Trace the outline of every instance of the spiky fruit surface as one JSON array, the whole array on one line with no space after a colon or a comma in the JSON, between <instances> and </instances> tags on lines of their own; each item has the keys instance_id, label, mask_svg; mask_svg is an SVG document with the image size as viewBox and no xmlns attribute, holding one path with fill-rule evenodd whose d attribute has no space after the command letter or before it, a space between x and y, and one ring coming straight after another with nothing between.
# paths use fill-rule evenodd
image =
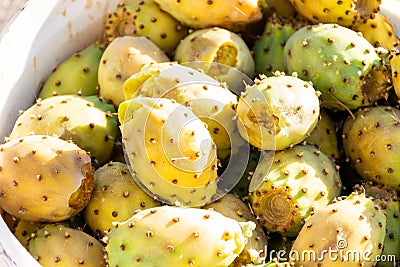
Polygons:
<instances>
[{"instance_id":1,"label":"spiky fruit surface","mask_svg":"<svg viewBox=\"0 0 400 267\"><path fill-rule=\"evenodd\" d=\"M89 155L73 143L49 136L34 135L12 139L0 146L0 206L9 213L23 220L50 222L61 221L69 218L81 211L87 204L94 188L95 180Z\"/></svg>"},{"instance_id":2,"label":"spiky fruit surface","mask_svg":"<svg viewBox=\"0 0 400 267\"><path fill-rule=\"evenodd\" d=\"M209 266L227 267L238 256L243 249L247 239L240 223L233 219L226 217L215 211L193 208L163 206L141 211L123 223L119 224L117 228L113 228L107 236L108 243L106 247L109 265L122 267L127 266Z\"/></svg>"},{"instance_id":3,"label":"spiky fruit surface","mask_svg":"<svg viewBox=\"0 0 400 267\"><path fill-rule=\"evenodd\" d=\"M169 99L161 98L138 97L122 103L118 111L125 151L135 180L155 197L167 203L184 205L197 206L210 202L212 197L217 191L217 154L216 147L204 123L189 109Z\"/></svg>"},{"instance_id":4,"label":"spiky fruit surface","mask_svg":"<svg viewBox=\"0 0 400 267\"><path fill-rule=\"evenodd\" d=\"M296 15L297 11L294 7L289 0L265 0L264 3L266 4L262 5L265 16L269 17L270 16L274 14L275 14L280 17L293 17Z\"/></svg>"},{"instance_id":5,"label":"spiky fruit surface","mask_svg":"<svg viewBox=\"0 0 400 267\"><path fill-rule=\"evenodd\" d=\"M254 61L252 57L249 49L243 39L237 34L224 28L215 27L197 30L196 30L191 33L182 40L177 47L173 58L180 63L198 61L223 64L236 69L240 71L248 76L253 77L255 69ZM228 74L223 74L223 76L229 76L229 72ZM223 77L226 79L233 79L228 77Z\"/></svg>"},{"instance_id":6,"label":"spiky fruit surface","mask_svg":"<svg viewBox=\"0 0 400 267\"><path fill-rule=\"evenodd\" d=\"M262 262L262 255L265 255L265 249L268 244L268 238L265 233L262 227L258 222L255 216L249 206L245 202L235 195L231 193L229 193L218 200L212 203L207 204L202 208L206 209L210 209L220 213L225 216L236 220L240 222L252 221L257 225L251 237L247 242L243 251L234 261L229 267L241 267L244 265L252 263L255 264Z\"/></svg>"},{"instance_id":7,"label":"spiky fruit surface","mask_svg":"<svg viewBox=\"0 0 400 267\"><path fill-rule=\"evenodd\" d=\"M312 146L297 145L292 148L275 153L273 163L270 169L258 168L252 177L263 177L261 185L250 195L250 200L254 213L259 219L261 224L270 232L278 232L288 236L295 236L312 213L324 207L340 194L341 190L341 181L339 173L332 159Z\"/></svg>"},{"instance_id":8,"label":"spiky fruit surface","mask_svg":"<svg viewBox=\"0 0 400 267\"><path fill-rule=\"evenodd\" d=\"M369 17L360 21L358 21L351 27L353 30L361 32L366 39L373 45L377 47L381 46L389 50L390 49L399 44L399 40L396 35L394 27L390 20L387 17L380 13L376 13Z\"/></svg>"},{"instance_id":9,"label":"spiky fruit surface","mask_svg":"<svg viewBox=\"0 0 400 267\"><path fill-rule=\"evenodd\" d=\"M255 85L248 88L239 100L237 108L238 120L238 129L243 138L256 147L265 150L281 150L303 141L314 128L317 123L319 114L319 103L318 94L311 84L293 76L280 75L272 77L261 77L261 79L255 81Z\"/></svg>"},{"instance_id":10,"label":"spiky fruit surface","mask_svg":"<svg viewBox=\"0 0 400 267\"><path fill-rule=\"evenodd\" d=\"M327 155L335 159L339 159L340 156L338 140L336 130L337 126L335 120L334 122L329 113L324 109L320 109L320 114L318 122L313 130L310 134L305 140L308 143L312 144L317 145L320 150Z\"/></svg>"},{"instance_id":11,"label":"spiky fruit surface","mask_svg":"<svg viewBox=\"0 0 400 267\"><path fill-rule=\"evenodd\" d=\"M49 224L37 231L34 237L30 240L27 248L30 254L44 267L52 267L56 266L69 267L77 267L81 266L98 267L107 266L104 258L103 245L96 239L80 230L73 229L65 226L54 224Z\"/></svg>"},{"instance_id":12,"label":"spiky fruit surface","mask_svg":"<svg viewBox=\"0 0 400 267\"><path fill-rule=\"evenodd\" d=\"M381 0L358 1L356 0L344 0L340 1L334 0L319 0L315 1L305 0L289 0L298 12L310 20L315 23L336 23L345 26L351 26L354 22L354 21L368 17L373 14L378 12Z\"/></svg>"},{"instance_id":13,"label":"spiky fruit surface","mask_svg":"<svg viewBox=\"0 0 400 267\"><path fill-rule=\"evenodd\" d=\"M88 46L82 50L75 53L64 61L52 71L52 72L45 82L41 89L38 97L43 99L56 95L75 94L85 96L94 95L98 95L98 69L101 57L104 51L105 47L99 43L96 42Z\"/></svg>"},{"instance_id":14,"label":"spiky fruit surface","mask_svg":"<svg viewBox=\"0 0 400 267\"><path fill-rule=\"evenodd\" d=\"M137 73L144 64L154 62L166 62L170 60L164 52L149 39L143 36L125 36L116 38L107 46L102 56L98 71L98 82L100 87L99 92L101 97L112 102L116 107L125 100L122 88L124 81L133 74Z\"/></svg>"},{"instance_id":15,"label":"spiky fruit surface","mask_svg":"<svg viewBox=\"0 0 400 267\"><path fill-rule=\"evenodd\" d=\"M234 109L237 103L237 96L226 88L216 80L201 72L192 68L178 64L168 63L146 64L137 75L132 75L124 84L125 96L159 97L172 99L188 108L208 126L208 130L212 138L216 145L219 158L225 158L230 155L230 151L233 146L238 147L245 142L240 136L237 130Z\"/></svg>"},{"instance_id":16,"label":"spiky fruit surface","mask_svg":"<svg viewBox=\"0 0 400 267\"><path fill-rule=\"evenodd\" d=\"M400 97L400 48L394 48L390 50L390 54L389 59L391 72L392 82L393 87L398 98Z\"/></svg>"},{"instance_id":17,"label":"spiky fruit surface","mask_svg":"<svg viewBox=\"0 0 400 267\"><path fill-rule=\"evenodd\" d=\"M117 37L126 36L146 36L165 52L171 54L183 37L187 35L188 31L187 27L178 21L169 14L161 9L155 1L151 0L130 0L118 4L113 12L108 15L105 27L105 34L108 41L110 42Z\"/></svg>"},{"instance_id":18,"label":"spiky fruit surface","mask_svg":"<svg viewBox=\"0 0 400 267\"><path fill-rule=\"evenodd\" d=\"M307 81L311 81L316 90L322 91L321 98L323 107L340 110L357 108L370 105L385 95L387 88L387 72L383 65L379 56L375 51L373 46L363 37L351 29L334 24L319 24L301 28L292 35L287 42L284 49L284 60L289 73L297 72L300 78Z\"/></svg>"},{"instance_id":19,"label":"spiky fruit surface","mask_svg":"<svg viewBox=\"0 0 400 267\"><path fill-rule=\"evenodd\" d=\"M383 211L370 199L363 194L357 194L353 193L343 200L338 201L320 209L307 221L297 237L293 245L292 250L297 251L300 256L298 263L305 267L312 266L374 266L376 257L381 254L385 237L386 217ZM329 255L323 253L323 251L334 251ZM315 255L308 258L306 255Z\"/></svg>"},{"instance_id":20,"label":"spiky fruit surface","mask_svg":"<svg viewBox=\"0 0 400 267\"><path fill-rule=\"evenodd\" d=\"M84 210L84 217L91 230L95 233L100 236L104 235L109 229L113 228L113 223L121 222L129 218L138 210L159 206L159 203L157 202L140 188L133 179L126 164L117 162L113 162L105 165L95 170L94 174L96 178L96 185L91 198L88 204Z\"/></svg>"},{"instance_id":21,"label":"spiky fruit surface","mask_svg":"<svg viewBox=\"0 0 400 267\"><path fill-rule=\"evenodd\" d=\"M54 135L65 140L71 140L81 148L89 152L95 165L102 164L108 161L111 156L115 141L119 133L117 117L110 114L115 112L114 106L101 101L97 96L91 96L81 97L73 95L61 95L47 98L43 100L39 100L25 111L20 114L10 134L10 138L20 137L31 134L37 134Z\"/></svg>"},{"instance_id":22,"label":"spiky fruit surface","mask_svg":"<svg viewBox=\"0 0 400 267\"><path fill-rule=\"evenodd\" d=\"M247 24L260 20L262 17L261 8L260 10L259 0L246 0L240 1L236 0L218 1L203 0L199 1L197 0L179 1L159 0L155 0L160 6L164 10L169 13L179 21L180 21L192 28L198 29L207 28L214 26L225 28L231 30L238 30Z\"/></svg>"},{"instance_id":23,"label":"spiky fruit surface","mask_svg":"<svg viewBox=\"0 0 400 267\"><path fill-rule=\"evenodd\" d=\"M255 70L257 74L263 74L271 77L275 71L285 72L284 58L283 55L284 51L284 47L287 41L292 34L301 27L307 25L300 20L292 19L284 19L274 15L269 17L264 27L262 35L254 41L254 45L252 49L254 54L253 55L255 63Z\"/></svg>"},{"instance_id":24,"label":"spiky fruit surface","mask_svg":"<svg viewBox=\"0 0 400 267\"><path fill-rule=\"evenodd\" d=\"M25 220L20 220L15 228L15 231L13 232L15 236L21 244L25 247L27 247L29 240L36 235L36 232L45 225L45 223L29 221Z\"/></svg>"},{"instance_id":25,"label":"spiky fruit surface","mask_svg":"<svg viewBox=\"0 0 400 267\"><path fill-rule=\"evenodd\" d=\"M343 128L343 144L345 153L352 165L361 177L367 180L371 180L394 187L395 189L400 190L400 164L399 157L400 141L399 136L400 114L400 110L392 107L380 106L363 109L355 114L355 118L349 117L345 122Z\"/></svg>"}]
</instances>

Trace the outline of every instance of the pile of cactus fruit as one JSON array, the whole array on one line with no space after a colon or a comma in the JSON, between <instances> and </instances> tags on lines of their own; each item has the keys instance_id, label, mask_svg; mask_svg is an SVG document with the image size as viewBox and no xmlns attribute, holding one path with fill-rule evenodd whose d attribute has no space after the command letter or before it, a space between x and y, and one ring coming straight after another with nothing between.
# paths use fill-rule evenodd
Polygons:
<instances>
[{"instance_id":1,"label":"pile of cactus fruit","mask_svg":"<svg viewBox=\"0 0 400 267\"><path fill-rule=\"evenodd\" d=\"M11 131L0 145L0 211L3 219L22 246L43 266L244 267L297 266L400 266L400 41L391 22L380 10L380 0L307 1L301 0L124 0L104 20L102 38L84 47L63 61L50 72L31 106L21 111Z\"/></svg>"}]
</instances>

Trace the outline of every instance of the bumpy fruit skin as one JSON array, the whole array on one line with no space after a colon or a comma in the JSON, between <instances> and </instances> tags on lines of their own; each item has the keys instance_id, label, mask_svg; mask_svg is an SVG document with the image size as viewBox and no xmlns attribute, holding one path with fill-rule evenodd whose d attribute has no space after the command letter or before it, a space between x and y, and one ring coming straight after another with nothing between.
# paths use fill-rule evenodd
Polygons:
<instances>
[{"instance_id":1,"label":"bumpy fruit skin","mask_svg":"<svg viewBox=\"0 0 400 267\"><path fill-rule=\"evenodd\" d=\"M100 96L105 99L112 102L116 107L123 101L125 100L122 88L123 84L127 78L138 72L144 64L154 62L166 62L170 61L164 51L163 51L149 39L143 36L124 36L115 38L106 48L102 56L98 71L98 82L100 87L99 92Z\"/></svg>"},{"instance_id":2,"label":"bumpy fruit skin","mask_svg":"<svg viewBox=\"0 0 400 267\"><path fill-rule=\"evenodd\" d=\"M44 267L52 267L56 266L65 267L77 266L99 267L106 266L106 262L104 258L104 247L98 240L82 231L57 224L48 224L37 231L33 238L29 241L27 249L32 256Z\"/></svg>"},{"instance_id":3,"label":"bumpy fruit skin","mask_svg":"<svg viewBox=\"0 0 400 267\"><path fill-rule=\"evenodd\" d=\"M111 162L95 170L94 174L96 178L96 185L91 198L83 213L85 220L90 228L96 235L103 236L109 229L113 228L113 224L129 219L137 210L155 207L160 205L137 185L133 179L126 164L117 162Z\"/></svg>"},{"instance_id":4,"label":"bumpy fruit skin","mask_svg":"<svg viewBox=\"0 0 400 267\"><path fill-rule=\"evenodd\" d=\"M262 14L259 0L246 0L242 1L234 0L221 1L197 0L179 1L159 0L155 0L160 6L164 10L180 21L192 28L197 29L207 28L215 26L224 28L235 31L240 29L246 25L259 20L262 18Z\"/></svg>"},{"instance_id":5,"label":"bumpy fruit skin","mask_svg":"<svg viewBox=\"0 0 400 267\"><path fill-rule=\"evenodd\" d=\"M270 169L258 168L255 172L252 179L259 177L263 178L262 182L258 188L250 194L250 201L254 212L262 225L270 232L279 232L286 236L296 236L306 220L316 211L323 208L341 193L341 181L339 173L332 159L313 146L297 145L292 148L275 153L273 163Z\"/></svg>"},{"instance_id":6,"label":"bumpy fruit skin","mask_svg":"<svg viewBox=\"0 0 400 267\"><path fill-rule=\"evenodd\" d=\"M381 0L358 1L356 0L344 0L340 1L334 0L316 0L312 1L296 0L289 0L298 12L305 17L316 24L319 23L336 23L343 26L351 26L356 21L368 17L373 14L378 12Z\"/></svg>"},{"instance_id":7,"label":"bumpy fruit skin","mask_svg":"<svg viewBox=\"0 0 400 267\"><path fill-rule=\"evenodd\" d=\"M227 267L240 254L244 247L247 239L241 224L237 221L224 216L216 211L193 208L164 206L141 211L133 216L128 220L119 224L117 228L112 229L106 237L107 243L106 247L109 265L122 267L127 266L159 267L164 266L204 266Z\"/></svg>"},{"instance_id":8,"label":"bumpy fruit skin","mask_svg":"<svg viewBox=\"0 0 400 267\"><path fill-rule=\"evenodd\" d=\"M255 216L248 205L245 202L235 195L231 193L229 193L216 201L208 204L203 207L205 209L210 209L220 213L225 216L236 220L240 222L245 222L250 221L254 222L256 226L251 237L246 244L244 249L241 254L237 257L231 265L228 266L233 267L241 267L247 264L257 264L262 262L262 255L265 255L265 249L268 244L268 238L265 233L262 227L258 222Z\"/></svg>"},{"instance_id":9,"label":"bumpy fruit skin","mask_svg":"<svg viewBox=\"0 0 400 267\"><path fill-rule=\"evenodd\" d=\"M143 36L147 37L163 50L170 54L174 51L181 39L186 36L188 32L188 28L174 18L169 14L161 9L155 1L151 0L144 0L140 1L134 0L130 0L118 4L113 12L109 14L105 26L105 33L107 41L110 42L117 37L126 36Z\"/></svg>"},{"instance_id":10,"label":"bumpy fruit skin","mask_svg":"<svg viewBox=\"0 0 400 267\"><path fill-rule=\"evenodd\" d=\"M46 225L46 223L36 222L24 220L19 220L19 221L13 232L13 233L20 243L26 248L30 239L35 236L37 231L45 225Z\"/></svg>"},{"instance_id":11,"label":"bumpy fruit skin","mask_svg":"<svg viewBox=\"0 0 400 267\"><path fill-rule=\"evenodd\" d=\"M389 62L390 64L392 83L393 87L398 98L400 97L400 48L394 48L390 50Z\"/></svg>"},{"instance_id":12,"label":"bumpy fruit skin","mask_svg":"<svg viewBox=\"0 0 400 267\"><path fill-rule=\"evenodd\" d=\"M264 16L269 17L275 14L280 17L293 17L297 15L297 11L294 7L290 2L289 0L265 0L263 5L262 4Z\"/></svg>"},{"instance_id":13,"label":"bumpy fruit skin","mask_svg":"<svg viewBox=\"0 0 400 267\"><path fill-rule=\"evenodd\" d=\"M55 222L65 220L75 215L87 205L95 185L95 179L92 168L90 156L76 145L72 143L52 136L33 135L12 139L0 146L0 206L9 213L20 219L25 220L44 222Z\"/></svg>"},{"instance_id":14,"label":"bumpy fruit skin","mask_svg":"<svg viewBox=\"0 0 400 267\"><path fill-rule=\"evenodd\" d=\"M345 122L343 128L343 145L345 153L353 167L361 177L369 181L373 181L394 187L396 190L400 190L400 180L399 141L400 110L392 107L382 106L364 108L355 114L355 118L349 117Z\"/></svg>"},{"instance_id":15,"label":"bumpy fruit skin","mask_svg":"<svg viewBox=\"0 0 400 267\"><path fill-rule=\"evenodd\" d=\"M331 109L337 110L356 109L363 106L368 106L384 96L387 90L388 77L386 68L383 65L379 56L375 51L373 46L363 37L351 29L334 24L320 24L304 27L295 32L288 40L284 48L284 61L289 73L296 72L299 78L307 81L311 81L316 90L321 91L321 96L322 106Z\"/></svg>"},{"instance_id":16,"label":"bumpy fruit skin","mask_svg":"<svg viewBox=\"0 0 400 267\"><path fill-rule=\"evenodd\" d=\"M238 99L236 95L216 80L199 71L189 67L174 63L156 63L143 66L140 72L130 77L124 84L123 89L128 100L131 96L153 97L159 97L172 99L188 108L208 126L208 130L217 147L218 158L222 159L228 157L236 148L245 143L239 134L236 125L236 116L235 109Z\"/></svg>"},{"instance_id":17,"label":"bumpy fruit skin","mask_svg":"<svg viewBox=\"0 0 400 267\"><path fill-rule=\"evenodd\" d=\"M250 51L243 39L237 34L224 28L214 27L204 29L196 30L192 32L179 43L174 54L174 59L180 63L198 61L222 64L236 69L248 76L254 77L255 65ZM220 75L222 80L231 80L234 79L228 76L236 74L222 73L224 74Z\"/></svg>"},{"instance_id":18,"label":"bumpy fruit skin","mask_svg":"<svg viewBox=\"0 0 400 267\"><path fill-rule=\"evenodd\" d=\"M57 95L75 94L84 96L97 95L98 93L98 69L101 58L105 48L105 46L97 42L90 45L82 50L75 53L55 68L45 82L41 89L38 97L42 99Z\"/></svg>"},{"instance_id":19,"label":"bumpy fruit skin","mask_svg":"<svg viewBox=\"0 0 400 267\"><path fill-rule=\"evenodd\" d=\"M337 126L335 122L331 117L329 113L324 109L320 109L320 114L318 122L313 130L305 140L308 143L316 145L322 152L331 157L335 159L339 159L341 155L339 151L339 147L337 135L336 130Z\"/></svg>"},{"instance_id":20,"label":"bumpy fruit skin","mask_svg":"<svg viewBox=\"0 0 400 267\"><path fill-rule=\"evenodd\" d=\"M328 205L319 210L307 220L293 244L292 250L297 251L300 256L297 263L305 267L312 266L330 266L334 267L339 266L374 266L376 257L382 253L383 243L385 236L386 218L384 212L370 199L363 194L358 194L352 193L347 198ZM326 252L325 257L321 257L323 251L331 251L332 256L328 256ZM315 257L311 256L310 261L307 256L315 254ZM305 251L310 254L303 257ZM341 260L341 256L348 257Z\"/></svg>"},{"instance_id":21,"label":"bumpy fruit skin","mask_svg":"<svg viewBox=\"0 0 400 267\"><path fill-rule=\"evenodd\" d=\"M255 63L255 68L256 74L263 74L271 77L275 71L285 72L284 56L283 58L285 44L291 35L301 27L306 25L305 22L294 18L281 18L273 15L268 18L265 24L263 32L255 41L252 50ZM280 0L276 2L286 2L281 0Z\"/></svg>"},{"instance_id":22,"label":"bumpy fruit skin","mask_svg":"<svg viewBox=\"0 0 400 267\"><path fill-rule=\"evenodd\" d=\"M198 206L210 202L217 191L217 172L218 164L216 147L204 123L188 108L169 99L163 98L138 97L121 103L118 113L125 150L126 158L136 182L157 199L167 203L190 206Z\"/></svg>"},{"instance_id":23,"label":"bumpy fruit skin","mask_svg":"<svg viewBox=\"0 0 400 267\"><path fill-rule=\"evenodd\" d=\"M389 50L398 45L400 41L396 35L394 27L390 20L387 17L380 13L376 13L371 16L356 23L351 27L353 30L361 32L366 39L373 45L376 47L383 47Z\"/></svg>"},{"instance_id":24,"label":"bumpy fruit skin","mask_svg":"<svg viewBox=\"0 0 400 267\"><path fill-rule=\"evenodd\" d=\"M20 114L10 134L10 138L20 137L31 134L37 134L54 135L65 140L71 140L81 148L89 152L95 165L101 165L108 161L112 154L114 143L119 134L117 117L112 115L115 111L115 107L102 101L96 96L91 96L81 97L74 95L61 95L47 98L43 100L39 100L25 111Z\"/></svg>"},{"instance_id":25,"label":"bumpy fruit skin","mask_svg":"<svg viewBox=\"0 0 400 267\"><path fill-rule=\"evenodd\" d=\"M303 141L314 128L317 123L319 114L319 103L318 94L311 84L293 76L279 75L280 76L267 77L263 76L260 80L256 79L254 85L248 88L241 97L237 106L238 124L238 128L242 137L254 146L263 150L281 150Z\"/></svg>"}]
</instances>

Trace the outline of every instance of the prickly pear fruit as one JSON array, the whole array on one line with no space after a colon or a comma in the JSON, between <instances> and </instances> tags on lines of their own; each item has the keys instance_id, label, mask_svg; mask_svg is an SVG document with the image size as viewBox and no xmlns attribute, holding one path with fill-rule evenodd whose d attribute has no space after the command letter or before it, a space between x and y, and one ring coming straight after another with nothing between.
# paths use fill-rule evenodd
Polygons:
<instances>
[{"instance_id":1,"label":"prickly pear fruit","mask_svg":"<svg viewBox=\"0 0 400 267\"><path fill-rule=\"evenodd\" d=\"M343 128L343 143L344 151L351 165L361 177L369 181L371 180L381 184L392 186L397 190L400 190L400 162L398 157L400 148L400 127L400 110L393 107L378 106L363 109L356 113L354 118L350 116L345 122Z\"/></svg>"},{"instance_id":2,"label":"prickly pear fruit","mask_svg":"<svg viewBox=\"0 0 400 267\"><path fill-rule=\"evenodd\" d=\"M291 267L296 266L294 262L280 262L277 260L272 260L268 262L263 264L253 266L256 267Z\"/></svg>"},{"instance_id":3,"label":"prickly pear fruit","mask_svg":"<svg viewBox=\"0 0 400 267\"><path fill-rule=\"evenodd\" d=\"M106 248L109 266L128 266L218 266L225 267L229 266L244 248L247 239L244 231L243 224L233 219L224 216L216 211L193 208L162 206L141 211L109 232L106 237L107 244ZM250 224L254 229L254 223Z\"/></svg>"},{"instance_id":4,"label":"prickly pear fruit","mask_svg":"<svg viewBox=\"0 0 400 267\"><path fill-rule=\"evenodd\" d=\"M193 206L199 206L211 201L213 196L217 193L217 172L218 164L216 147L204 123L189 109L184 106L166 98L137 97L121 103L118 113L126 156L133 177L138 184L157 199L170 204Z\"/></svg>"},{"instance_id":5,"label":"prickly pear fruit","mask_svg":"<svg viewBox=\"0 0 400 267\"><path fill-rule=\"evenodd\" d=\"M217 201L207 204L202 208L206 209L210 209L220 213L225 216L236 220L240 222L252 221L257 225L251 236L246 244L244 249L242 252L234 261L229 267L241 267L244 265L254 263L252 264L257 264L262 262L262 255L265 255L265 249L268 243L268 238L265 233L261 225L257 221L255 216L252 212L249 206L242 200L238 197L231 193L228 193Z\"/></svg>"},{"instance_id":6,"label":"prickly pear fruit","mask_svg":"<svg viewBox=\"0 0 400 267\"><path fill-rule=\"evenodd\" d=\"M13 233L20 243L25 247L27 247L29 240L37 234L35 233L47 223L36 222L24 220L19 220L19 221Z\"/></svg>"},{"instance_id":7,"label":"prickly pear fruit","mask_svg":"<svg viewBox=\"0 0 400 267\"><path fill-rule=\"evenodd\" d=\"M400 97L400 48L398 47L390 50L390 54L389 59L391 72L392 84L396 94L399 99Z\"/></svg>"},{"instance_id":8,"label":"prickly pear fruit","mask_svg":"<svg viewBox=\"0 0 400 267\"><path fill-rule=\"evenodd\" d=\"M289 0L298 12L299 13L316 24L319 23L336 23L343 26L351 26L355 21L366 18L375 13L379 12L379 8L381 0L358 1L356 0L343 0L339 1L335 0L313 1L294 0Z\"/></svg>"},{"instance_id":9,"label":"prickly pear fruit","mask_svg":"<svg viewBox=\"0 0 400 267\"><path fill-rule=\"evenodd\" d=\"M31 134L37 134L54 135L66 140L71 140L81 148L89 152L95 165L101 165L108 161L111 156L115 141L119 133L117 117L112 115L115 111L114 106L101 101L97 96L91 96L81 97L73 95L62 95L60 96L54 96L41 100L39 99L36 103L20 114L10 134L10 138L20 137Z\"/></svg>"},{"instance_id":10,"label":"prickly pear fruit","mask_svg":"<svg viewBox=\"0 0 400 267\"><path fill-rule=\"evenodd\" d=\"M169 13L179 21L180 21L192 28L196 29L207 28L215 26L225 28L229 30L237 31L246 25L259 20L262 18L262 12L258 0L248 0L238 1L234 0L218 1L200 1L194 0L180 1L158 0L154 0L161 6L159 7Z\"/></svg>"},{"instance_id":11,"label":"prickly pear fruit","mask_svg":"<svg viewBox=\"0 0 400 267\"><path fill-rule=\"evenodd\" d=\"M265 13L265 17L270 17L274 15L275 14L279 17L293 17L297 15L297 11L291 3L290 0L265 0L264 3L266 4L262 5L264 13Z\"/></svg>"},{"instance_id":12,"label":"prickly pear fruit","mask_svg":"<svg viewBox=\"0 0 400 267\"><path fill-rule=\"evenodd\" d=\"M155 207L161 205L142 190L135 182L130 174L126 164L117 162L111 162L95 170L94 174L96 178L96 186L90 200L83 213L86 221L92 231L99 236L103 236L107 231L113 227L113 222L121 222L131 217L137 210Z\"/></svg>"},{"instance_id":13,"label":"prickly pear fruit","mask_svg":"<svg viewBox=\"0 0 400 267\"><path fill-rule=\"evenodd\" d=\"M143 36L126 36L115 38L107 47L102 56L98 72L99 93L101 97L112 102L116 107L125 100L122 88L123 84L132 74L137 73L144 64L154 62L168 62L169 59L165 53L149 39Z\"/></svg>"},{"instance_id":14,"label":"prickly pear fruit","mask_svg":"<svg viewBox=\"0 0 400 267\"><path fill-rule=\"evenodd\" d=\"M243 39L238 34L223 28L214 27L204 29L196 30L192 32L181 41L177 47L174 54L174 59L180 63L183 63L197 61L222 64L236 69L248 76L252 77L254 76L255 66L253 58L249 49ZM225 77L226 80L231 78Z\"/></svg>"},{"instance_id":15,"label":"prickly pear fruit","mask_svg":"<svg viewBox=\"0 0 400 267\"><path fill-rule=\"evenodd\" d=\"M274 157L271 169L257 168L252 179L262 178L263 179L260 185L255 191L250 193L250 200L254 213L259 219L261 224L270 232L279 232L286 236L295 236L301 228L306 220L316 211L324 207L340 194L341 190L341 179L337 168L332 159L311 145L297 145L292 148L277 152Z\"/></svg>"},{"instance_id":16,"label":"prickly pear fruit","mask_svg":"<svg viewBox=\"0 0 400 267\"><path fill-rule=\"evenodd\" d=\"M303 141L314 128L317 123L320 109L318 95L311 84L293 76L278 75L280 76L268 77L262 76L260 80L256 80L254 86L249 87L241 97L237 106L238 122L238 129L243 138L256 147L265 150L281 150Z\"/></svg>"},{"instance_id":17,"label":"prickly pear fruit","mask_svg":"<svg viewBox=\"0 0 400 267\"><path fill-rule=\"evenodd\" d=\"M385 16L380 13L376 13L356 23L350 28L354 30L361 32L366 39L375 47L379 47L381 46L389 50L398 45L400 41L396 35L394 27L390 20Z\"/></svg>"},{"instance_id":18,"label":"prickly pear fruit","mask_svg":"<svg viewBox=\"0 0 400 267\"><path fill-rule=\"evenodd\" d=\"M85 96L94 95L98 95L98 69L101 58L105 48L104 46L97 42L90 45L82 50L75 53L64 61L52 71L52 72L45 82L41 89L38 97L42 99L57 95L75 94Z\"/></svg>"},{"instance_id":19,"label":"prickly pear fruit","mask_svg":"<svg viewBox=\"0 0 400 267\"><path fill-rule=\"evenodd\" d=\"M155 1L151 0L143 0L139 1L135 0L130 0L118 4L114 10L108 16L105 27L105 34L108 41L110 42L117 37L128 36L143 36L147 37L163 50L170 54L174 51L180 40L188 34L188 28L178 21L169 14L161 9Z\"/></svg>"},{"instance_id":20,"label":"prickly pear fruit","mask_svg":"<svg viewBox=\"0 0 400 267\"><path fill-rule=\"evenodd\" d=\"M90 156L76 145L72 143L52 136L33 135L12 139L0 146L0 206L9 213L23 220L50 222L55 222L65 220L75 215L87 205L95 185L95 179L92 168Z\"/></svg>"},{"instance_id":21,"label":"prickly pear fruit","mask_svg":"<svg viewBox=\"0 0 400 267\"><path fill-rule=\"evenodd\" d=\"M362 194L353 193L346 198L328 205L316 211L316 213L307 220L293 244L292 250L297 252L299 256L295 262L305 267L312 266L374 266L376 257L381 254L385 236L386 218L384 212L369 198Z\"/></svg>"},{"instance_id":22,"label":"prickly pear fruit","mask_svg":"<svg viewBox=\"0 0 400 267\"><path fill-rule=\"evenodd\" d=\"M304 27L295 32L288 40L284 48L284 61L289 73L296 72L299 78L307 81L311 81L316 90L321 91L321 96L322 106L331 109L343 110L350 109L352 110L364 106L370 105L386 95L388 80L387 70L382 63L380 57L375 51L373 46L363 37L351 29L334 24L319 24Z\"/></svg>"},{"instance_id":23,"label":"prickly pear fruit","mask_svg":"<svg viewBox=\"0 0 400 267\"><path fill-rule=\"evenodd\" d=\"M324 109L320 109L320 114L318 122L313 130L310 134L305 140L308 143L316 145L323 153L335 159L339 159L340 155L337 135L336 132L336 124L330 116L330 114Z\"/></svg>"},{"instance_id":24,"label":"prickly pear fruit","mask_svg":"<svg viewBox=\"0 0 400 267\"><path fill-rule=\"evenodd\" d=\"M82 231L57 224L49 224L38 230L34 236L29 242L27 248L30 254L44 267L48 267L61 266L65 267L76 266L85 266L96 267L107 266L104 257L104 247L98 240Z\"/></svg>"}]
</instances>

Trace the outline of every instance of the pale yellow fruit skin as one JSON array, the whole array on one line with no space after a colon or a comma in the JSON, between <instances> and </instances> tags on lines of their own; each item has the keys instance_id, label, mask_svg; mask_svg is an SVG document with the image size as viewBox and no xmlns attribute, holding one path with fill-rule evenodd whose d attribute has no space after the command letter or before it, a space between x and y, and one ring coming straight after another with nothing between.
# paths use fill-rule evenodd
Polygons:
<instances>
[{"instance_id":1,"label":"pale yellow fruit skin","mask_svg":"<svg viewBox=\"0 0 400 267\"><path fill-rule=\"evenodd\" d=\"M125 80L135 73L137 73L144 64L152 62L163 62L170 61L165 53L151 41L147 38L142 36L126 36L116 38L108 45L103 54L99 66L98 75L100 90L100 96L107 100L111 100L115 106L118 106L121 102L125 100L124 93L122 87Z\"/></svg>"}]
</instances>

